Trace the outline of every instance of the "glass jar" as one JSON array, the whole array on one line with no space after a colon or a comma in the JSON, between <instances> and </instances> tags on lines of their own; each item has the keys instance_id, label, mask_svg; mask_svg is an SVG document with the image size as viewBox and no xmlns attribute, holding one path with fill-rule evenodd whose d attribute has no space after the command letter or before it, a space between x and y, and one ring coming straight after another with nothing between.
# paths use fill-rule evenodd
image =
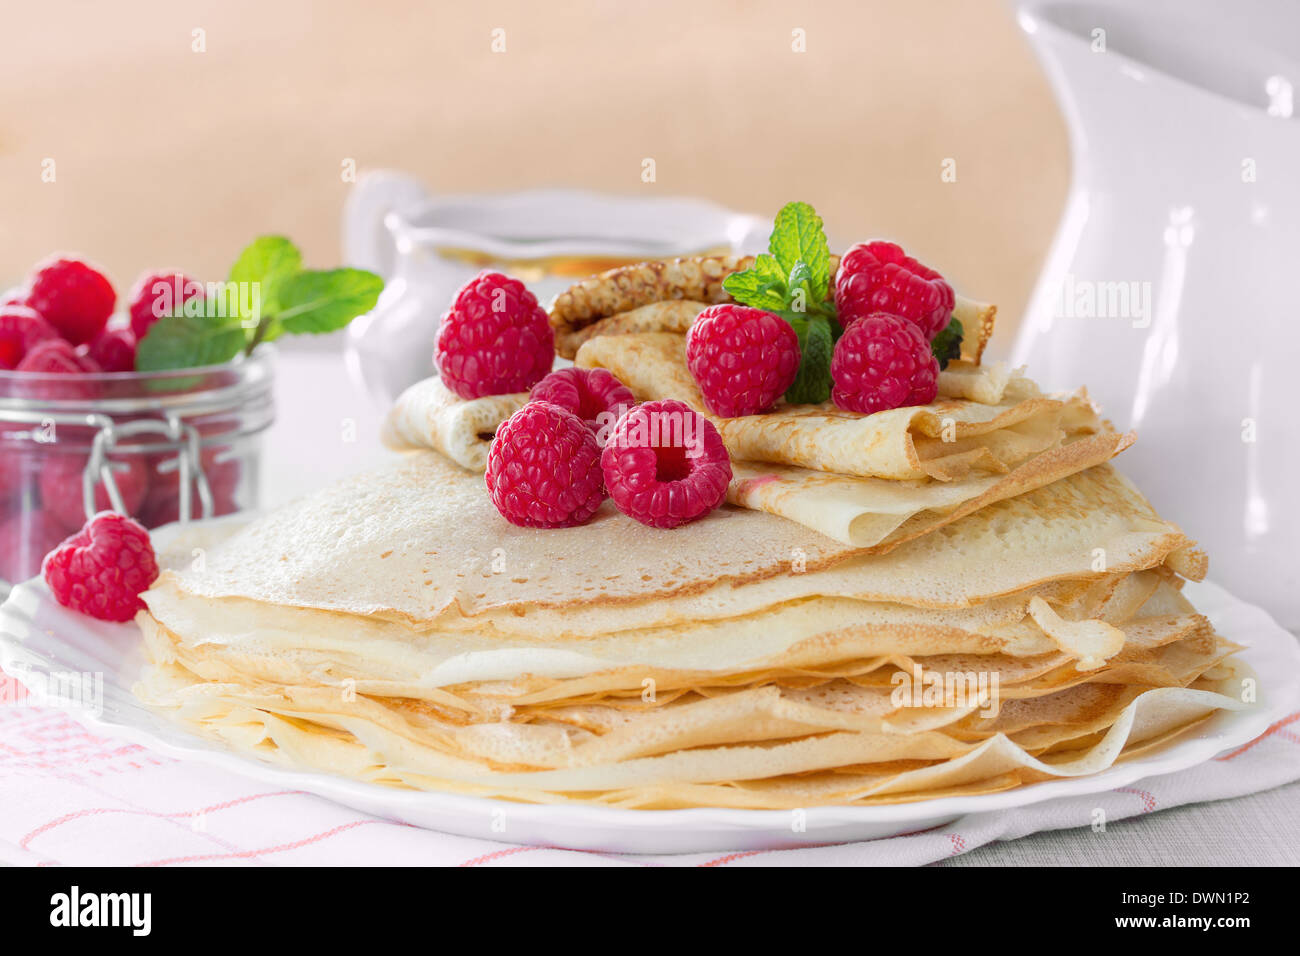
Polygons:
<instances>
[{"instance_id":1,"label":"glass jar","mask_svg":"<svg viewBox=\"0 0 1300 956\"><path fill-rule=\"evenodd\" d=\"M150 373L38 374L0 370L0 588L38 574L44 554L80 528L88 515L109 509L134 516L150 529L176 521L223 515L257 507L260 436L273 422L273 353L263 345L253 357L221 365Z\"/></svg>"}]
</instances>

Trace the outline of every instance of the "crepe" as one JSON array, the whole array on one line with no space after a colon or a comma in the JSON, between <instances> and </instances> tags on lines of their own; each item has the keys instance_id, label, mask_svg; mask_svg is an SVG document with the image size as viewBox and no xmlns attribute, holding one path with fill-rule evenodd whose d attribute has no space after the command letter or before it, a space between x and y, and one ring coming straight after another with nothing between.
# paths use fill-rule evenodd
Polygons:
<instances>
[{"instance_id":1,"label":"crepe","mask_svg":"<svg viewBox=\"0 0 1300 956\"><path fill-rule=\"evenodd\" d=\"M1085 393L1062 399L1044 396L1021 374L999 365L984 367L956 361L940 377L940 397L931 405L888 410L864 417L831 406L781 406L770 413L729 419L711 416L734 462L728 499L734 504L783 516L849 545L869 547L898 543L983 507L1109 460L1133 442L1133 435L1117 433L1097 417ZM707 415L701 394L685 364L683 337L668 333L603 336L589 341L578 351L578 366L606 368L626 383L641 401L675 396Z\"/></svg>"},{"instance_id":2,"label":"crepe","mask_svg":"<svg viewBox=\"0 0 1300 956\"><path fill-rule=\"evenodd\" d=\"M581 328L566 333L562 341L557 341L557 350L564 356L572 358L584 342L601 335L615 335L650 332L671 332L685 334L701 311L708 307L707 303L682 300L655 302L599 319Z\"/></svg>"},{"instance_id":3,"label":"crepe","mask_svg":"<svg viewBox=\"0 0 1300 956\"><path fill-rule=\"evenodd\" d=\"M1113 682L1118 668L1130 683L1164 684L1155 652L1169 645L1194 647L1203 655L1215 649L1205 619L1193 613L1164 616L1155 605L1130 618L1103 620L1104 608L1085 611L1067 621L1053 618L1045 630L1025 607L1043 599L1038 595L987 611L939 613L862 602L846 609L843 598L828 603L825 616L781 610L743 619L562 640L526 636L437 631L414 634L399 624L324 612L270 607L249 601L196 599L178 592L171 581L148 593L149 612L141 624L160 657L174 658L205 679L223 682L250 680L281 686L347 687L362 694L423 700L467 714L500 714L505 703L513 709L642 696L649 680L658 694L780 683L804 684L840 678L867 688L889 683L888 670L934 669L995 674L1009 696L1020 697L1092 681ZM1122 647L1105 649L1103 661L1089 663L1090 644L1073 632L1103 627L1128 637ZM841 609L852 613L837 622Z\"/></svg>"},{"instance_id":4,"label":"crepe","mask_svg":"<svg viewBox=\"0 0 1300 956\"><path fill-rule=\"evenodd\" d=\"M734 613L812 594L838 594L924 606L962 606L1063 577L1091 573L1102 547L1108 571L1152 567L1189 551L1191 544L1174 525L1159 518L1141 495L1110 466L1100 466L981 510L920 537L895 557L868 554L770 514L729 507L674 530L653 529L620 514L607 502L589 525L562 529L520 529L501 518L482 489L481 479L432 452L413 452L374 472L355 476L235 530L223 543L208 550L201 571L187 564L178 573L180 589L199 597L241 597L265 603L382 616L421 628L447 617L471 617L498 609L506 615L548 608L576 616L619 605L652 609L641 624Z\"/></svg>"},{"instance_id":5,"label":"crepe","mask_svg":"<svg viewBox=\"0 0 1300 956\"><path fill-rule=\"evenodd\" d=\"M486 396L471 400L460 399L435 376L412 385L399 396L382 424L381 441L391 449L429 448L441 453L464 468L481 472L486 469L488 450L498 425L529 401L527 393Z\"/></svg>"},{"instance_id":6,"label":"crepe","mask_svg":"<svg viewBox=\"0 0 1300 956\"><path fill-rule=\"evenodd\" d=\"M1131 442L1132 436L1106 431L1097 434L1070 436L1061 446L1047 450L1003 474L971 474L962 479L943 483L930 480L897 481L878 478L856 478L794 467L735 461L727 500L739 506L785 517L843 543L862 548L884 547L906 541L1002 500L1008 499L1110 460Z\"/></svg>"},{"instance_id":7,"label":"crepe","mask_svg":"<svg viewBox=\"0 0 1300 956\"><path fill-rule=\"evenodd\" d=\"M811 798L800 802L852 802L889 793L918 797L1026 769L1042 777L1081 775L1104 769L1121 756L1124 747L1177 729L1215 709L1239 709L1242 705L1221 686L1162 687L1148 690L1070 690L1012 712L1004 721L1016 733L1039 727L1033 749L1042 752L1045 741L1071 739L1076 727L1105 723L1105 734L1092 746L1065 759L1039 760L1004 731L991 729L983 740L965 740L937 729L890 730L877 727L871 702L847 709L772 688L758 688L658 711L600 733L549 723L449 725L422 711L404 711L361 696L342 704L337 694L301 688L271 688L203 681L171 661L158 664L138 692L154 706L171 709L198 731L225 739L262 756L397 785L425 787L525 800L599 802L644 808L693 802L696 786L755 788L743 805L777 807L794 791ZM808 791L806 775L829 771L844 775L829 794ZM708 802L727 804L719 793Z\"/></svg>"},{"instance_id":8,"label":"crepe","mask_svg":"<svg viewBox=\"0 0 1300 956\"><path fill-rule=\"evenodd\" d=\"M639 263L615 268L575 284L556 298L550 310L550 320L555 333L558 353L570 359L591 333L583 334L587 328L611 317L625 315L661 303L683 300L707 305L733 301L721 284L728 275L750 268L756 260L751 256L723 256L688 257ZM961 321L965 332L962 354L978 364L994 328L997 307L957 295L953 314ZM639 331L686 331L679 325L683 313L676 311L648 312L629 324ZM829 257L832 288L840 256ZM617 324L605 327L601 334L620 330Z\"/></svg>"},{"instance_id":9,"label":"crepe","mask_svg":"<svg viewBox=\"0 0 1300 956\"><path fill-rule=\"evenodd\" d=\"M984 507L1111 459L1133 442L1132 434L1118 434L1098 418L1084 394L1061 400L1044 397L1023 375L1002 365L982 366L954 361L940 378L941 399L931 405L856 417L828 406L785 407L771 414L734 419L713 418L734 460L728 499L733 504L782 516L856 548L895 545ZM391 448L425 447L440 451L467 469L482 470L494 428L527 400L523 394L464 401L455 397L435 378L410 387L398 400L384 424L384 438ZM684 364L680 336L630 334L596 339L582 349L579 363L606 367L631 384L639 399L678 395L703 410L702 399Z\"/></svg>"},{"instance_id":10,"label":"crepe","mask_svg":"<svg viewBox=\"0 0 1300 956\"><path fill-rule=\"evenodd\" d=\"M639 689L647 676L671 687L725 682L730 675L797 670L813 674L846 660L959 653L1011 657L1063 654L1080 669L1093 669L1119 653L1124 643L1098 647L1092 631L1117 628L1104 621L1105 606L1059 609L1069 617L1041 609L1050 590L1038 590L967 609L939 611L837 597L790 602L741 616L588 635L563 634L543 637L523 632L447 629L413 632L404 625L380 619L276 606L248 600L197 598L182 591L171 574L147 593L148 628L163 630L193 653L192 663L209 662L216 677L223 667L286 683L352 680L422 698L426 689L518 678L520 674L552 681L600 675L598 680L567 691L566 696ZM1166 636L1156 644L1175 639L1203 623L1193 614L1154 617ZM496 694L528 693L540 685L524 681ZM1111 620L1125 627L1128 618Z\"/></svg>"},{"instance_id":11,"label":"crepe","mask_svg":"<svg viewBox=\"0 0 1300 956\"><path fill-rule=\"evenodd\" d=\"M940 397L929 405L892 409L865 416L839 409L833 405L782 405L771 413L731 418L711 416L733 460L780 464L848 476L952 480L977 472L1002 472L1059 443L1063 434L1103 430L1084 394L1062 399L1043 396L1029 379L997 369L984 373L966 366L940 376ZM580 348L575 361L579 367L606 368L632 390L639 401L676 398L707 416L709 411L685 361L685 338L671 332L594 337ZM965 394L981 393L982 401L947 395L949 386Z\"/></svg>"}]
</instances>

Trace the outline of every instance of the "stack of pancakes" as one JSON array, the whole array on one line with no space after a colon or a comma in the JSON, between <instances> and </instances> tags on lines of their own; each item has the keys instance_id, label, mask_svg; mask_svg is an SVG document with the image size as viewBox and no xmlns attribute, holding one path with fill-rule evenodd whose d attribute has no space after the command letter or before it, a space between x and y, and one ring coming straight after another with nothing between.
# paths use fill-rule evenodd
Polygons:
<instances>
[{"instance_id":1,"label":"stack of pancakes","mask_svg":"<svg viewBox=\"0 0 1300 956\"><path fill-rule=\"evenodd\" d=\"M1099 419L1084 395L1044 396L1023 374L979 364L991 310L968 302L968 328L983 330L945 372L934 404L861 416L826 406L782 407L770 414L715 421L734 460L728 506L678 530L652 530L605 505L592 523L572 529L524 529L506 523L487 498L481 472L493 430L528 398L525 394L461 401L432 379L401 397L384 427L388 442L408 450L385 469L349 480L243 526L197 527L176 540L140 617L150 665L136 693L195 729L262 758L387 784L542 802L576 801L642 809L705 806L772 808L874 803L1000 790L1047 778L1092 773L1165 741L1221 708L1238 709L1241 670L1226 658L1234 650L1179 593L1184 579L1204 576L1205 557L1107 462L1132 440ZM721 294L718 272L744 266L735 260L688 260L631 267L581 284L554 305L557 341L581 366L609 368L643 400L674 397L706 412L684 363L683 324Z\"/></svg>"}]
</instances>

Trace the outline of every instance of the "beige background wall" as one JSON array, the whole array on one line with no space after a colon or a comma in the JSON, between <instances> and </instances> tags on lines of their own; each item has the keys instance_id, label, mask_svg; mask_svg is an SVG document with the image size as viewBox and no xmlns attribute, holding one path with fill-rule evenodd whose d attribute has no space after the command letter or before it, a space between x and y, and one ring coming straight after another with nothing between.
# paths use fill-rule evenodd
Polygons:
<instances>
[{"instance_id":1,"label":"beige background wall","mask_svg":"<svg viewBox=\"0 0 1300 956\"><path fill-rule=\"evenodd\" d=\"M0 281L10 282L51 249L78 250L104 263L121 289L145 266L179 265L205 278L221 277L240 245L257 233L280 230L296 238L317 266L337 263L342 160L417 171L438 191L496 190L532 185L579 185L621 192L701 195L744 210L770 213L793 197L812 201L841 240L893 236L946 273L961 290L1000 302L1009 325L1020 313L1060 212L1068 177L1066 135L1049 90L1005 3L994 0L928 0L924 2L666 2L524 3L277 2L248 0L110 3L43 0L5 5L5 52L0 62ZM658 183L640 183L640 162L656 159ZM491 30L505 28L507 53L490 52ZM943 159L956 159L957 183L942 183ZM56 182L41 182L42 160L55 160ZM790 49L795 28L806 30L806 53ZM195 29L203 30L207 52L193 52Z\"/></svg>"}]
</instances>

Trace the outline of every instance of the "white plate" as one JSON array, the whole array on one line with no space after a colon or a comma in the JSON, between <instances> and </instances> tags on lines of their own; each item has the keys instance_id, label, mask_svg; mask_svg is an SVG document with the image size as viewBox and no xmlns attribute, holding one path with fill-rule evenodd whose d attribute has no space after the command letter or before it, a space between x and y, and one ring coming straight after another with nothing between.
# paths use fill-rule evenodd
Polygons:
<instances>
[{"instance_id":1,"label":"white plate","mask_svg":"<svg viewBox=\"0 0 1300 956\"><path fill-rule=\"evenodd\" d=\"M130 691L142 664L137 627L99 622L59 607L39 580L19 585L0 609L0 667L35 684L53 674L103 674L102 710L72 708L70 713L94 732L136 743L170 756L198 761L280 787L307 791L376 816L470 837L613 852L662 853L765 849L879 838L941 825L969 813L1012 809L1043 801L1107 791L1145 778L1190 768L1256 737L1300 703L1300 650L1295 639L1265 613L1210 584L1188 584L1186 594L1226 637L1249 646L1240 656L1261 676L1260 699L1250 710L1221 714L1163 748L1089 777L1054 780L999 793L872 807L823 807L804 810L806 830L794 832L791 812L712 809L649 811L531 805L433 792L404 791L314 772L290 772L226 750L220 744L200 739L138 703Z\"/></svg>"}]
</instances>

